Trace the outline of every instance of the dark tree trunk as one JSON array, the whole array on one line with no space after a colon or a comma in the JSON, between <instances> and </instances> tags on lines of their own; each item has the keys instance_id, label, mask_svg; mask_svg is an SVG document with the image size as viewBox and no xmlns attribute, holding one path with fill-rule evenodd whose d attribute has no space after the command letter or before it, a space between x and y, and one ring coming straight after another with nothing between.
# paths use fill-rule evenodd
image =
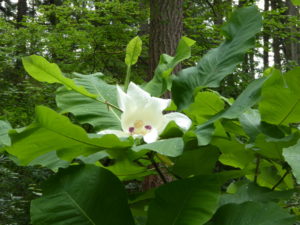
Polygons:
<instances>
[{"instance_id":1,"label":"dark tree trunk","mask_svg":"<svg viewBox=\"0 0 300 225\"><path fill-rule=\"evenodd\" d=\"M219 25L223 24L224 10L225 9L222 9L223 4L222 0L214 0L213 3L212 7L211 5L213 11L214 17L214 23L215 25Z\"/></svg>"},{"instance_id":2,"label":"dark tree trunk","mask_svg":"<svg viewBox=\"0 0 300 225\"><path fill-rule=\"evenodd\" d=\"M148 79L150 80L153 76L155 69L158 64L159 60L161 54L165 53L170 55L174 55L178 42L182 36L183 24L183 0L150 0L150 27L149 50L149 70ZM175 69L179 71L179 67Z\"/></svg>"},{"instance_id":3,"label":"dark tree trunk","mask_svg":"<svg viewBox=\"0 0 300 225\"><path fill-rule=\"evenodd\" d=\"M281 62L280 49L281 51L280 45L281 43L280 38L276 37L276 35L274 35L273 39L272 48L273 46L274 58L274 63L276 68L281 69ZM271 4L272 10L276 10L276 9L280 8L280 5L278 1L272 0L271 0Z\"/></svg>"},{"instance_id":4,"label":"dark tree trunk","mask_svg":"<svg viewBox=\"0 0 300 225\"><path fill-rule=\"evenodd\" d=\"M269 35L267 30L265 29L264 28L263 41L264 48L263 55L263 61L264 69L267 69L269 66L269 43L270 35ZM264 5L264 10L265 12L269 11L270 5L269 0L265 0Z\"/></svg>"},{"instance_id":5,"label":"dark tree trunk","mask_svg":"<svg viewBox=\"0 0 300 225\"><path fill-rule=\"evenodd\" d=\"M27 13L27 0L19 0L17 4L17 15L16 20L18 28L19 27L21 26L20 23L23 19L24 17Z\"/></svg>"},{"instance_id":6,"label":"dark tree trunk","mask_svg":"<svg viewBox=\"0 0 300 225\"><path fill-rule=\"evenodd\" d=\"M289 62L295 63L299 65L300 63L300 55L299 57L300 49L300 41L298 37L295 37L295 34L299 33L300 29L295 26L291 26L293 27L289 27L289 32L293 34L285 40L284 43L285 47L285 51L286 60ZM291 16L297 17L299 20L299 12L297 8L295 7L291 1L292 0L286 0L287 11L286 13Z\"/></svg>"}]
</instances>

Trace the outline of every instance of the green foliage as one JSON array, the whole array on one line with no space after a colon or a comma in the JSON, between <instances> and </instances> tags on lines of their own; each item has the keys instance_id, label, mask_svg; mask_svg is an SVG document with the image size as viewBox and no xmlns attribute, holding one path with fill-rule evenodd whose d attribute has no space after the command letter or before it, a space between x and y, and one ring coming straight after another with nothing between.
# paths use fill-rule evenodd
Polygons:
<instances>
[{"instance_id":1,"label":"green foliage","mask_svg":"<svg viewBox=\"0 0 300 225\"><path fill-rule=\"evenodd\" d=\"M229 204L224 206L219 209L211 223L208 224L215 225L221 224L228 225L232 225L236 224L245 225L251 224L264 225L292 225L295 221L295 217L290 215L290 214L275 203L246 202L241 204Z\"/></svg>"},{"instance_id":2,"label":"green foliage","mask_svg":"<svg viewBox=\"0 0 300 225\"><path fill-rule=\"evenodd\" d=\"M114 148L126 148L132 145L132 140L120 140L114 135L105 135L101 137L97 137L89 138L84 129L71 123L67 118L46 107L40 106L36 108L36 121L21 132L15 131L11 133L11 138L14 145L5 149L11 154L17 156L22 165L26 165L36 158L42 155L53 151L57 151L61 158L71 161L75 157L82 155L85 156L96 152L102 150Z\"/></svg>"},{"instance_id":3,"label":"green foliage","mask_svg":"<svg viewBox=\"0 0 300 225\"><path fill-rule=\"evenodd\" d=\"M193 90L197 87L201 86L214 87L218 87L221 80L226 76L230 74L234 71L235 66L243 61L243 56L250 48L254 47L254 36L261 30L261 15L256 7L249 7L240 9L234 12L229 21L223 28L223 32L226 39L218 48L212 50L201 59L195 67L192 67L182 70L174 80L172 88L172 92L176 105L181 109L186 108L193 100Z\"/></svg>"},{"instance_id":4,"label":"green foliage","mask_svg":"<svg viewBox=\"0 0 300 225\"><path fill-rule=\"evenodd\" d=\"M82 87L76 85L73 80L67 78L63 76L59 68L56 64L50 63L47 60L40 56L33 55L28 57L24 57L22 60L25 70L35 79L42 82L55 83L59 83L64 85L69 89L76 91L83 95L88 96L86 97L96 98L96 95L94 95L88 92Z\"/></svg>"},{"instance_id":5,"label":"green foliage","mask_svg":"<svg viewBox=\"0 0 300 225\"><path fill-rule=\"evenodd\" d=\"M300 121L300 97L298 89L300 84L300 78L299 71L300 73L300 68L296 68L282 75L279 71L275 71L272 75L270 79L265 83L262 89L262 99L259 105L259 109L262 117L262 120L269 123L279 125L287 125L291 123L296 123Z\"/></svg>"},{"instance_id":6,"label":"green foliage","mask_svg":"<svg viewBox=\"0 0 300 225\"><path fill-rule=\"evenodd\" d=\"M144 88L155 96L160 96L172 87L173 95L176 105L192 119L192 126L186 131L179 128L184 119L169 123L157 142L147 143L130 131L133 137L125 138L111 134L101 135L94 132L103 129L123 129L118 118L125 118L125 113L117 111L117 93L115 85L110 85L98 74L83 75L76 73L64 76L57 65L48 63L44 58L33 56L23 59L25 68L35 79L51 83L56 82L65 86L57 90L57 104L62 113L70 113L72 120L44 106L36 107L36 120L25 128L8 131L10 127L5 122L0 136L7 152L17 157L15 161L23 165L40 165L48 167L57 173L45 183L42 197L32 202L31 215L33 224L63 224L67 223L82 224L141 224L145 225L168 224L185 225L202 224L210 225L265 224L292 225L296 218L283 207L289 207L286 201L296 191L294 177L300 179L297 163L300 132L298 126L298 96L297 89L299 85L297 68L281 76L277 70L271 69L266 71L264 76L252 82L236 99L227 99L211 88L218 87L221 80L234 71L248 49L254 46L254 37L261 27L261 15L254 6L236 10L223 29L226 39L219 47L207 53L198 64L180 72L177 78L171 79L172 70L180 62L190 56L194 41L185 37L180 41L175 57L163 55L154 77ZM138 189L133 191L129 206L123 185L141 181L150 174L158 175L164 183L154 191L144 192ZM86 13L76 1L74 17ZM131 54L133 60L127 61L129 67L136 62L138 54ZM72 123L78 123L83 126L90 125L88 134L81 126ZM291 102L285 103L276 93L281 94ZM161 107L157 98L153 98L153 104L157 104L157 109ZM128 53L135 41L141 43L137 38L129 44ZM139 129L139 122L132 127ZM176 110L175 106L167 110ZM281 104L287 108L280 109ZM84 164L75 166L71 164Z\"/></svg>"},{"instance_id":7,"label":"green foliage","mask_svg":"<svg viewBox=\"0 0 300 225\"><path fill-rule=\"evenodd\" d=\"M188 225L197 224L201 225L209 220L217 208L219 196L219 182L212 176L199 176L189 179L176 181L158 188L155 193L155 197L152 203L150 204L147 225L171 224L178 225Z\"/></svg>"},{"instance_id":8,"label":"green foliage","mask_svg":"<svg viewBox=\"0 0 300 225\"><path fill-rule=\"evenodd\" d=\"M132 225L133 221L129 208L127 204L126 195L125 191L120 181L111 173L105 169L90 165L86 166L74 166L64 170L60 170L55 176L50 178L44 185L43 192L43 197L33 201L31 207L32 221L33 225L58 225L64 223L83 224L102 224L113 225L117 224ZM83 189L82 184L86 184Z\"/></svg>"},{"instance_id":9,"label":"green foliage","mask_svg":"<svg viewBox=\"0 0 300 225\"><path fill-rule=\"evenodd\" d=\"M175 56L173 57L166 54L161 55L159 63L156 69L155 70L153 79L145 85L144 89L152 95L158 97L162 95L166 90L170 90L170 81L172 72L177 65L184 60L190 58L191 54L191 46L193 46L195 42L195 41L186 37L182 37L178 44L178 46L176 49Z\"/></svg>"},{"instance_id":10,"label":"green foliage","mask_svg":"<svg viewBox=\"0 0 300 225\"><path fill-rule=\"evenodd\" d=\"M95 99L84 96L79 93L69 90L64 87L62 87L57 90L56 100L58 108L60 109L62 113L72 113L75 117L79 123L83 124L87 123L93 126L95 130L108 129L106 128L115 129L121 128L119 118L120 112L112 108L108 108L108 106L99 102ZM116 90L116 86L108 84L102 80L100 74L88 75L83 75L76 73L74 76L74 80L76 84L82 86L91 93L98 96L101 101L105 102L107 101L114 105L117 105Z\"/></svg>"}]
</instances>

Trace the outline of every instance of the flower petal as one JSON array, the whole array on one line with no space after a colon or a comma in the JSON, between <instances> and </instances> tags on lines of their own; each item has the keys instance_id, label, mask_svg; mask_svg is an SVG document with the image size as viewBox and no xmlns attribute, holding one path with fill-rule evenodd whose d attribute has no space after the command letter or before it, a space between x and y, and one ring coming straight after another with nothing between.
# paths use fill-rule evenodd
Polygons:
<instances>
[{"instance_id":1,"label":"flower petal","mask_svg":"<svg viewBox=\"0 0 300 225\"><path fill-rule=\"evenodd\" d=\"M117 85L117 97L118 105L121 110L125 111L128 106L129 100L127 94L123 91L121 87Z\"/></svg>"},{"instance_id":2,"label":"flower petal","mask_svg":"<svg viewBox=\"0 0 300 225\"><path fill-rule=\"evenodd\" d=\"M146 143L150 143L155 142L158 138L158 131L156 129L152 129L149 133L146 134L143 138Z\"/></svg>"},{"instance_id":3,"label":"flower petal","mask_svg":"<svg viewBox=\"0 0 300 225\"><path fill-rule=\"evenodd\" d=\"M118 130L112 130L106 129L108 130L103 130L97 133L98 134L104 135L107 134L113 134L119 137L126 137L130 136L126 133L122 131Z\"/></svg>"},{"instance_id":4,"label":"flower petal","mask_svg":"<svg viewBox=\"0 0 300 225\"><path fill-rule=\"evenodd\" d=\"M181 113L175 112L174 112L164 115L164 116L166 120L166 124L164 125L167 125L170 121L174 121L179 127L185 130L188 130L190 127L192 123L190 119L185 115Z\"/></svg>"},{"instance_id":5,"label":"flower petal","mask_svg":"<svg viewBox=\"0 0 300 225\"><path fill-rule=\"evenodd\" d=\"M165 99L153 97L151 97L151 101L153 105L154 103L158 109L159 108L160 111L162 111L167 108L170 104L171 103L171 99Z\"/></svg>"},{"instance_id":6,"label":"flower petal","mask_svg":"<svg viewBox=\"0 0 300 225\"><path fill-rule=\"evenodd\" d=\"M128 87L127 94L132 100L133 100L135 105L138 107L144 107L151 99L151 97L149 93L145 91L141 88L132 82L131 81Z\"/></svg>"}]
</instances>

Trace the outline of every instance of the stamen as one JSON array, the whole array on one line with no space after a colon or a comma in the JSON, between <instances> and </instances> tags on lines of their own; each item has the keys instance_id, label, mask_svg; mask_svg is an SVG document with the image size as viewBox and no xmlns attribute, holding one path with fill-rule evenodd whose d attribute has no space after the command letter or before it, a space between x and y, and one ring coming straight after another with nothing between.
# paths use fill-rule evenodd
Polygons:
<instances>
[{"instance_id":1,"label":"stamen","mask_svg":"<svg viewBox=\"0 0 300 225\"><path fill-rule=\"evenodd\" d=\"M146 124L145 129L150 130L152 129L152 126L151 125L147 125Z\"/></svg>"},{"instance_id":2,"label":"stamen","mask_svg":"<svg viewBox=\"0 0 300 225\"><path fill-rule=\"evenodd\" d=\"M129 130L130 133L133 133L135 129L134 127L130 127Z\"/></svg>"},{"instance_id":3,"label":"stamen","mask_svg":"<svg viewBox=\"0 0 300 225\"><path fill-rule=\"evenodd\" d=\"M142 120L138 120L134 122L134 128L138 129L142 127L143 127L144 123Z\"/></svg>"}]
</instances>

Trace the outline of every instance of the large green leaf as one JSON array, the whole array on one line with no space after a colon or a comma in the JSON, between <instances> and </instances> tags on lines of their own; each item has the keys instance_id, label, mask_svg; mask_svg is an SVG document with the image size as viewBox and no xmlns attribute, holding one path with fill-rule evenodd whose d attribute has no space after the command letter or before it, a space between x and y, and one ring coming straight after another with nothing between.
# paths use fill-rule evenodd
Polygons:
<instances>
[{"instance_id":1,"label":"large green leaf","mask_svg":"<svg viewBox=\"0 0 300 225\"><path fill-rule=\"evenodd\" d=\"M64 225L68 224L77 225L133 225L134 222L127 203L126 193L120 181L110 172L102 168L90 165L84 166L74 166L64 170L60 170L58 174L48 180L43 187L43 197L32 201L31 208L31 220L34 225Z\"/></svg>"},{"instance_id":2,"label":"large green leaf","mask_svg":"<svg viewBox=\"0 0 300 225\"><path fill-rule=\"evenodd\" d=\"M68 78L64 77L62 73L57 65L53 63L49 63L47 60L40 56L34 55L22 58L23 65L25 69L29 74L31 76L35 79L42 82L55 83L59 83L64 85L69 89L71 89L79 93L88 97L95 98L98 96L88 92L84 87L78 86L74 83L74 81Z\"/></svg>"},{"instance_id":3,"label":"large green leaf","mask_svg":"<svg viewBox=\"0 0 300 225\"><path fill-rule=\"evenodd\" d=\"M95 100L82 95L76 92L69 90L63 87L58 89L56 98L57 106L61 109L63 113L69 112L75 115L76 119L82 124L87 123L92 125L96 130L109 129L115 129L119 130L121 129L119 117L120 116L120 112L112 108L108 108L107 105L101 103ZM117 93L115 85L110 85L105 82L101 79L99 75L82 75L75 73L76 78L74 80L76 84L82 86L91 93L100 96L101 101L107 101L117 106Z\"/></svg>"},{"instance_id":4,"label":"large green leaf","mask_svg":"<svg viewBox=\"0 0 300 225\"><path fill-rule=\"evenodd\" d=\"M214 176L196 176L196 177L188 179L176 181L160 187L155 193L155 198L150 205L149 209L147 225L202 225L210 219L216 210L218 205L220 184Z\"/></svg>"},{"instance_id":5,"label":"large green leaf","mask_svg":"<svg viewBox=\"0 0 300 225\"><path fill-rule=\"evenodd\" d=\"M240 63L244 60L244 55L250 48L254 47L254 36L261 30L261 15L256 7L252 6L253 7L242 8L235 11L226 25L222 29L226 39L219 47L210 51L198 62L197 66L185 69L178 73L178 77L174 78L172 89L172 93L175 102L179 109L186 108L193 100L194 89L199 86L212 87L218 87L221 80L226 76L230 74L234 71L236 65Z\"/></svg>"},{"instance_id":6,"label":"large green leaf","mask_svg":"<svg viewBox=\"0 0 300 225\"><path fill-rule=\"evenodd\" d=\"M7 121L0 120L0 147L4 146L5 145L10 145L11 143L10 136L9 138L8 131L13 128L11 126Z\"/></svg>"},{"instance_id":7,"label":"large green leaf","mask_svg":"<svg viewBox=\"0 0 300 225\"><path fill-rule=\"evenodd\" d=\"M296 178L297 179L297 183L300 183L300 146L300 140L299 140L296 145L283 149L283 155L285 159L291 167L293 172L293 174Z\"/></svg>"},{"instance_id":8,"label":"large green leaf","mask_svg":"<svg viewBox=\"0 0 300 225\"><path fill-rule=\"evenodd\" d=\"M84 130L80 127L71 123L67 117L63 116L48 108L42 106L36 107L36 121L25 129L20 134L16 131L11 133L12 146L6 148L9 153L18 157L22 165L26 165L36 158L49 152L58 151L58 155L65 160L71 160L75 157L82 155L88 155L102 150L116 148L127 148L131 146L133 142L131 138L127 140L122 141L114 135L105 135L101 137L93 138L89 138Z\"/></svg>"},{"instance_id":9,"label":"large green leaf","mask_svg":"<svg viewBox=\"0 0 300 225\"><path fill-rule=\"evenodd\" d=\"M152 95L155 96L160 96L169 88L170 84L170 76L172 72L177 65L184 60L189 58L191 55L191 46L194 45L195 41L186 37L182 37L177 47L174 57L170 56L166 54L161 55L159 63L155 71L153 79L145 85L144 89Z\"/></svg>"},{"instance_id":10,"label":"large green leaf","mask_svg":"<svg viewBox=\"0 0 300 225\"><path fill-rule=\"evenodd\" d=\"M246 202L241 204L229 204L225 205L218 210L214 217L212 221L209 225L292 225L295 221L295 216L290 215L287 211L278 206L276 203L270 202L266 203L254 202Z\"/></svg>"},{"instance_id":11,"label":"large green leaf","mask_svg":"<svg viewBox=\"0 0 300 225\"><path fill-rule=\"evenodd\" d=\"M287 125L290 123L295 123L300 122L300 96L299 92L300 80L300 68L297 68L283 75L278 71L272 74L272 77L263 85L262 92L262 99L259 105L259 109L261 114L262 120L272 124L281 125Z\"/></svg>"},{"instance_id":12,"label":"large green leaf","mask_svg":"<svg viewBox=\"0 0 300 225\"><path fill-rule=\"evenodd\" d=\"M136 146L132 148L133 151L138 152L144 150L149 150L154 151L160 154L173 157L177 157L177 156L181 155L184 147L184 143L182 139L183 138L169 138L171 139L166 139L157 141L152 143Z\"/></svg>"},{"instance_id":13,"label":"large green leaf","mask_svg":"<svg viewBox=\"0 0 300 225\"><path fill-rule=\"evenodd\" d=\"M136 64L137 61L140 54L141 54L142 48L142 40L138 37L140 36L137 36L131 40L128 44L126 49L126 53L125 62L127 66L131 66L135 64Z\"/></svg>"}]
</instances>

